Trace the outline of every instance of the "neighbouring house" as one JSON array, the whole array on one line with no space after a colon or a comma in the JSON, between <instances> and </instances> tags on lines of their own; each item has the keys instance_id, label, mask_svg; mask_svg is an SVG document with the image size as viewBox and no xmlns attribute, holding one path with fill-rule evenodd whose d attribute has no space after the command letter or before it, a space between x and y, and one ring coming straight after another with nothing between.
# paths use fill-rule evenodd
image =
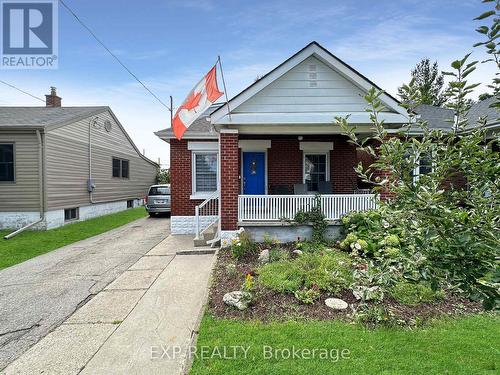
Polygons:
<instances>
[{"instance_id":1,"label":"neighbouring house","mask_svg":"<svg viewBox=\"0 0 500 375\"><path fill-rule=\"evenodd\" d=\"M46 107L0 107L0 229L18 229L36 222L33 227L39 229L50 229L69 223L123 210L143 204L143 199L149 186L155 182L158 165L142 155L109 107L62 107L60 98L52 87L50 95L46 95Z\"/></svg>"},{"instance_id":2,"label":"neighbouring house","mask_svg":"<svg viewBox=\"0 0 500 375\"><path fill-rule=\"evenodd\" d=\"M375 208L376 200L370 189L358 180L354 168L362 158L334 122L335 117L350 115L349 120L360 135L371 133L372 124L363 97L370 88L378 86L317 43L312 42L224 104L214 105L191 125L181 140L177 140L170 129L159 131L154 134L170 144L172 209L171 224L172 233L195 233L197 238L215 232L221 240L233 238L242 226L258 240L262 239L265 233L286 241L309 237L311 228L305 227L292 227L282 219L292 219L299 210L307 210L313 206L316 193L321 193L320 202L323 211L330 223L328 234L333 237L339 234L341 217L348 211ZM380 97L385 107L380 116L387 128L397 130L408 121L407 112L394 97L384 92ZM443 127L447 124L444 120L454 113L444 110L421 107L421 117L429 121L430 126Z\"/></svg>"},{"instance_id":3,"label":"neighbouring house","mask_svg":"<svg viewBox=\"0 0 500 375\"><path fill-rule=\"evenodd\" d=\"M494 104L498 102L498 97L493 96L473 104L468 114L468 129L472 128L477 125L479 120L484 120L487 131L487 139L493 139L497 135L500 130L500 107ZM498 142L493 145L498 152L500 150Z\"/></svg>"}]
</instances>

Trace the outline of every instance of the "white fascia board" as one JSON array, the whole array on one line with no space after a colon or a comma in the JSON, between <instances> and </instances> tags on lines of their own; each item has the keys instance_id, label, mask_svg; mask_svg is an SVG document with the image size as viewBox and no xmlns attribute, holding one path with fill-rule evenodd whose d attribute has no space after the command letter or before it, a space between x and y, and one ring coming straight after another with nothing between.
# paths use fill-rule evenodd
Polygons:
<instances>
[{"instance_id":1,"label":"white fascia board","mask_svg":"<svg viewBox=\"0 0 500 375\"><path fill-rule=\"evenodd\" d=\"M354 125L359 124L371 124L370 115L365 112L352 113L326 112L318 113L237 113L231 114L231 120L226 115L218 121L217 125L249 125L253 124L258 125L265 124L269 125L278 124L334 124L336 116L344 117L349 115L348 122ZM382 112L378 116L379 120L383 120L387 123L392 124L404 124L408 122L407 117L398 113Z\"/></svg>"},{"instance_id":2,"label":"white fascia board","mask_svg":"<svg viewBox=\"0 0 500 375\"><path fill-rule=\"evenodd\" d=\"M239 148L243 150L244 151L264 151L267 149L271 148L271 140L239 140Z\"/></svg>"},{"instance_id":3,"label":"white fascia board","mask_svg":"<svg viewBox=\"0 0 500 375\"><path fill-rule=\"evenodd\" d=\"M197 151L218 151L218 142L203 142L189 141L188 144L188 150Z\"/></svg>"},{"instance_id":4,"label":"white fascia board","mask_svg":"<svg viewBox=\"0 0 500 375\"><path fill-rule=\"evenodd\" d=\"M300 142L299 147L299 149L303 151L316 152L325 152L332 151L334 146L333 142Z\"/></svg>"}]
</instances>

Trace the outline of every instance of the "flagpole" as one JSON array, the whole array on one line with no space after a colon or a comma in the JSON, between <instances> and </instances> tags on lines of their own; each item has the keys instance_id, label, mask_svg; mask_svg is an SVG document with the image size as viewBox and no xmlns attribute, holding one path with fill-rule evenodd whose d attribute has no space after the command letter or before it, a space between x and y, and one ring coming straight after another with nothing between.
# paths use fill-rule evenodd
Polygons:
<instances>
[{"instance_id":1,"label":"flagpole","mask_svg":"<svg viewBox=\"0 0 500 375\"><path fill-rule=\"evenodd\" d=\"M170 115L171 125L171 129L173 126L173 98L174 97L170 96Z\"/></svg>"},{"instance_id":2,"label":"flagpole","mask_svg":"<svg viewBox=\"0 0 500 375\"><path fill-rule=\"evenodd\" d=\"M228 97L227 90L224 77L223 70L221 62L220 55L218 55L218 59L217 61L219 64L221 72L221 76L223 84L225 96L226 98L226 103L228 111L228 116L230 121L232 121L231 118L229 103Z\"/></svg>"}]
</instances>

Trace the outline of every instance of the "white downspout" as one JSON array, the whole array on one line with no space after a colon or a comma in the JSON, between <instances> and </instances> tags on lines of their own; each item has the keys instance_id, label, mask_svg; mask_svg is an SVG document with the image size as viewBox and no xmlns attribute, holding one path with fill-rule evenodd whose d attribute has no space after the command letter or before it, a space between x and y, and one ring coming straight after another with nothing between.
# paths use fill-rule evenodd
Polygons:
<instances>
[{"instance_id":1,"label":"white downspout","mask_svg":"<svg viewBox=\"0 0 500 375\"><path fill-rule=\"evenodd\" d=\"M36 130L37 139L38 143L38 169L39 191L39 210L40 218L36 221L25 226L3 237L7 240L13 237L31 227L41 222L45 219L44 204L44 175L43 152L43 146L41 134L39 130Z\"/></svg>"}]
</instances>

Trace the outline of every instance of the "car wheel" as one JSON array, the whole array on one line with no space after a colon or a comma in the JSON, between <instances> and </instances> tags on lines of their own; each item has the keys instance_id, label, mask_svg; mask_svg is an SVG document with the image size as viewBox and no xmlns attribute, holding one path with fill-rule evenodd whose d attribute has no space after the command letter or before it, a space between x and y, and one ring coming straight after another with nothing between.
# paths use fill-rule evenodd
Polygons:
<instances>
[{"instance_id":1,"label":"car wheel","mask_svg":"<svg viewBox=\"0 0 500 375\"><path fill-rule=\"evenodd\" d=\"M156 217L156 213L150 212L149 211L149 216L152 217Z\"/></svg>"}]
</instances>

